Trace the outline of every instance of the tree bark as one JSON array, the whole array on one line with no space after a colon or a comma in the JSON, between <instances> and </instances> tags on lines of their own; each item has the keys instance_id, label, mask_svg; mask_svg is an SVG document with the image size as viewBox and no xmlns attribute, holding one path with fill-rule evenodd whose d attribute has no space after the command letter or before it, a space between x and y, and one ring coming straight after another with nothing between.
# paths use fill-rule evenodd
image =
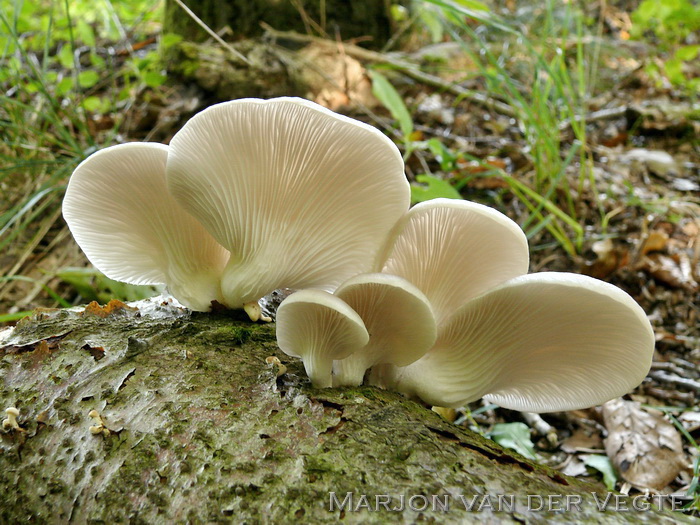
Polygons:
<instances>
[{"instance_id":1,"label":"tree bark","mask_svg":"<svg viewBox=\"0 0 700 525\"><path fill-rule=\"evenodd\" d=\"M0 334L0 408L18 407L21 430L8 428L0 433L0 522L74 523L293 523L372 523L432 521L443 523L490 522L566 523L575 522L638 523L668 520L657 512L598 512L594 497L604 501L605 491L528 460L443 419L429 409L392 392L366 387L317 390L311 387L300 363L281 353L275 344L274 325L253 325L222 314L194 314L159 301L132 307L114 303L103 309L92 304L84 311L44 311L35 313L13 329ZM566 497L581 497L580 510L547 512L547 496L555 496L561 508ZM545 508L540 512L528 505L527 495L544 497ZM265 363L268 356L277 356L288 370L277 378L279 367ZM498 509L498 494L514 498L514 506ZM449 503L449 511L435 504L435 496ZM388 510L399 507L403 495L405 510ZM467 512L464 502L475 505Z\"/></svg>"},{"instance_id":2,"label":"tree bark","mask_svg":"<svg viewBox=\"0 0 700 525\"><path fill-rule=\"evenodd\" d=\"M251 0L185 0L185 4L212 30L218 31L227 26L231 28L235 40L260 36L263 32L261 21L279 30L292 30L303 33L324 34L332 39L339 38L343 40L358 39L367 47L381 48L391 36L392 28L390 13L390 0ZM207 33L173 0L166 0L164 32L179 34L189 41L200 42L208 38Z\"/></svg>"}]
</instances>

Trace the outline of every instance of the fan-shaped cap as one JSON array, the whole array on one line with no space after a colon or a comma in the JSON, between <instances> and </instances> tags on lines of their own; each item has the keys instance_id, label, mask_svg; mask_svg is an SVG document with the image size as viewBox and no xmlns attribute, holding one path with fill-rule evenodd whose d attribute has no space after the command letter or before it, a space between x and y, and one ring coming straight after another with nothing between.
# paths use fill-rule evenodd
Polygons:
<instances>
[{"instance_id":1,"label":"fan-shaped cap","mask_svg":"<svg viewBox=\"0 0 700 525\"><path fill-rule=\"evenodd\" d=\"M288 355L302 358L307 374L316 388L332 387L331 373L333 360L345 358L353 352L365 346L369 340L369 335L362 320L356 312L340 299L326 292L318 290L302 290L292 294L282 302L277 312L276 327L277 342L280 349Z\"/></svg>"},{"instance_id":2,"label":"fan-shaped cap","mask_svg":"<svg viewBox=\"0 0 700 525\"><path fill-rule=\"evenodd\" d=\"M385 363L401 366L405 366L415 361L424 355L434 343L437 335L437 329L430 305L424 294L416 287L404 279L396 276L384 274L364 274L353 277L344 283L336 290L335 295L344 301L361 317L370 336L369 343L343 360L333 362L334 386L361 385L366 370L376 364Z\"/></svg>"},{"instance_id":3,"label":"fan-shaped cap","mask_svg":"<svg viewBox=\"0 0 700 525\"><path fill-rule=\"evenodd\" d=\"M626 293L613 285L585 276L563 273L540 273L519 277L465 304L440 328L436 344L424 357L405 368L391 368L389 383L403 392L414 394L432 405L457 407L482 397L503 407L522 411L545 412L577 409L596 405L627 393L641 382L650 368L654 346L654 333L642 308Z\"/></svg>"},{"instance_id":4,"label":"fan-shaped cap","mask_svg":"<svg viewBox=\"0 0 700 525\"><path fill-rule=\"evenodd\" d=\"M403 277L418 287L428 298L432 306L438 325L448 318L456 309L467 301L508 280L528 272L529 252L526 236L517 224L497 210L473 202L450 199L435 199L415 205L395 227L385 248L380 268L382 272Z\"/></svg>"},{"instance_id":5,"label":"fan-shaped cap","mask_svg":"<svg viewBox=\"0 0 700 525\"><path fill-rule=\"evenodd\" d=\"M243 99L215 105L196 115L172 138L167 166L168 186L174 196L232 255L222 280L222 289L227 305L234 307L256 300L277 288L332 290L352 275L370 270L381 246L392 227L408 208L410 192L400 153L392 141L373 127L334 113L312 102L293 98L280 98L271 100Z\"/></svg>"},{"instance_id":6,"label":"fan-shaped cap","mask_svg":"<svg viewBox=\"0 0 700 525\"><path fill-rule=\"evenodd\" d=\"M166 284L170 292L182 303L195 310L208 310L212 300L220 300L220 277L229 253L213 239L211 235L168 194L165 181L165 170L168 146L154 143L129 143L103 149L92 155L81 163L70 178L63 204L63 215L74 237L92 264L109 278L134 284Z\"/></svg>"}]
</instances>

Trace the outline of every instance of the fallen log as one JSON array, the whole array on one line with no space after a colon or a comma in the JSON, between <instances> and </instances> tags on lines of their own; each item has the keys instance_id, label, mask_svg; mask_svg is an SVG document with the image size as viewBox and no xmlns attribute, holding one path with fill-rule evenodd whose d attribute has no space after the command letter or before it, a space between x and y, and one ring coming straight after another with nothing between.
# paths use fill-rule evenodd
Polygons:
<instances>
[{"instance_id":1,"label":"fallen log","mask_svg":"<svg viewBox=\"0 0 700 525\"><path fill-rule=\"evenodd\" d=\"M0 335L0 408L17 407L17 429L8 424L0 434L0 523L86 523L90 522L131 523L317 523L458 522L599 523L682 522L682 513L662 513L633 500L542 466L445 420L426 407L391 392L369 387L313 390L299 362L281 353L275 343L274 324L260 325L233 319L230 314L194 314L160 299L126 305L117 302L75 310L39 311Z\"/></svg>"}]
</instances>

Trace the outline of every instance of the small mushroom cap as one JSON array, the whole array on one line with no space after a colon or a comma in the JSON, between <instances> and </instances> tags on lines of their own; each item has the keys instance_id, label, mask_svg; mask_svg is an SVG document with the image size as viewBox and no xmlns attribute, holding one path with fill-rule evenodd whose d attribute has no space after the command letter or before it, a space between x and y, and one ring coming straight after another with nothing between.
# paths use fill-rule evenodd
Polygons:
<instances>
[{"instance_id":1,"label":"small mushroom cap","mask_svg":"<svg viewBox=\"0 0 700 525\"><path fill-rule=\"evenodd\" d=\"M401 154L391 140L371 126L337 114L309 101L293 98L279 98L270 100L242 99L211 106L190 119L171 141L167 164L168 186L174 196L232 255L222 280L225 303L234 308L259 298L278 288L333 290L352 275L370 270L385 238L395 223L409 209L410 189L405 176Z\"/></svg>"},{"instance_id":2,"label":"small mushroom cap","mask_svg":"<svg viewBox=\"0 0 700 525\"><path fill-rule=\"evenodd\" d=\"M5 411L8 416L12 416L17 417L19 416L20 412L16 407L8 407Z\"/></svg>"},{"instance_id":3,"label":"small mushroom cap","mask_svg":"<svg viewBox=\"0 0 700 525\"><path fill-rule=\"evenodd\" d=\"M655 339L650 323L641 307L627 293L612 285L586 276L555 272L526 275L515 279L465 304L440 328L436 344L424 357L407 367L391 369L388 383L406 393L415 394L432 405L458 407L482 397L505 408L530 412L546 412L579 409L596 405L627 393L641 382L650 369Z\"/></svg>"},{"instance_id":4,"label":"small mushroom cap","mask_svg":"<svg viewBox=\"0 0 700 525\"><path fill-rule=\"evenodd\" d=\"M63 215L74 237L92 264L109 278L133 284L166 284L171 292L179 301L195 310L208 310L212 300L220 299L219 279L229 253L214 240L212 236L169 195L165 182L165 169L169 146L153 143L129 143L103 149L90 156L79 165L70 178L63 204Z\"/></svg>"},{"instance_id":5,"label":"small mushroom cap","mask_svg":"<svg viewBox=\"0 0 700 525\"><path fill-rule=\"evenodd\" d=\"M433 309L438 326L448 318L456 309L467 301L508 280L528 272L529 252L526 236L517 224L503 214L492 208L472 202L449 199L435 199L415 205L394 228L381 260L380 272L403 277L415 285L427 296Z\"/></svg>"},{"instance_id":6,"label":"small mushroom cap","mask_svg":"<svg viewBox=\"0 0 700 525\"><path fill-rule=\"evenodd\" d=\"M331 375L333 360L343 359L367 344L369 340L369 335L362 320L356 312L340 299L326 292L317 290L302 290L294 293L284 300L278 309L276 320L277 324L276 333L279 348L288 355L302 358L307 374L316 388L330 387L332 383Z\"/></svg>"},{"instance_id":7,"label":"small mushroom cap","mask_svg":"<svg viewBox=\"0 0 700 525\"><path fill-rule=\"evenodd\" d=\"M361 384L366 370L376 364L385 363L401 366L405 366L415 361L424 355L434 343L437 336L437 329L430 305L424 294L414 285L402 278L386 274L364 274L353 277L341 285L333 294L347 303L362 319L370 335L369 344L343 360L334 362L334 386L353 385Z\"/></svg>"}]
</instances>

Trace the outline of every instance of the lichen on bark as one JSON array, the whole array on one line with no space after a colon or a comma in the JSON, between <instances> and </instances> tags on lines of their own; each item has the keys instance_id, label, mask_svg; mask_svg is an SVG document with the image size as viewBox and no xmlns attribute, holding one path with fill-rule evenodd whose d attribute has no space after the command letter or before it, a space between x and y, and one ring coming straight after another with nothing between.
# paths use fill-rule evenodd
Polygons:
<instances>
[{"instance_id":1,"label":"lichen on bark","mask_svg":"<svg viewBox=\"0 0 700 525\"><path fill-rule=\"evenodd\" d=\"M368 387L316 390L311 387L299 362L281 354L275 343L274 326L247 323L224 314L194 314L169 305L140 310L114 305L108 310L37 312L0 339L0 406L20 408L20 430L0 433L0 489L6 500L0 508L0 522L229 523L314 523L459 522L495 521L510 522L630 522L672 520L655 512L598 513L591 492L604 496L605 489L570 478L505 450L478 435L446 422L428 409L395 393ZM390 495L395 507L399 497L445 495L451 498L450 510L373 511L376 495ZM535 512L527 509L526 495L581 495L584 499L579 513ZM516 496L516 508L501 512L491 507L468 513L456 498L501 494ZM356 506L362 494L367 495L373 510L349 508L329 510L331 491L341 501L352 492ZM91 411L96 409L110 433L91 433ZM280 378L264 359L274 354L289 368Z\"/></svg>"}]
</instances>

